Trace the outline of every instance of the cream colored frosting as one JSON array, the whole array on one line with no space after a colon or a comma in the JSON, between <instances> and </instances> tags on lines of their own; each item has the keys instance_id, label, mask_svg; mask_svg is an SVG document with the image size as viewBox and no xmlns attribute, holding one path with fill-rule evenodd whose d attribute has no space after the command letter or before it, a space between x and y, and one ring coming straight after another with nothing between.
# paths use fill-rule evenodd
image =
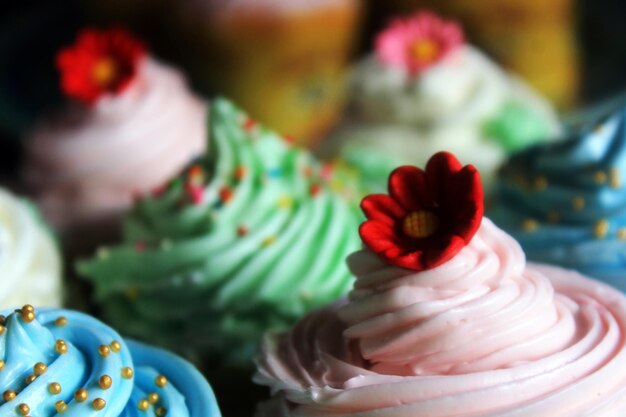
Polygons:
<instances>
[{"instance_id":1,"label":"cream colored frosting","mask_svg":"<svg viewBox=\"0 0 626 417\"><path fill-rule=\"evenodd\" d=\"M437 268L418 272L387 265L366 249L349 257L349 265L358 279L348 301L319 311L306 317L288 334L267 338L259 365L258 382L269 385L277 396L260 408L258 415L289 416L486 417L618 417L626 414L626 373L619 371L626 368L626 298L614 289L570 271L548 266L526 265L524 254L516 241L485 219L476 236L455 258Z\"/></svg>"},{"instance_id":2,"label":"cream colored frosting","mask_svg":"<svg viewBox=\"0 0 626 417\"><path fill-rule=\"evenodd\" d=\"M27 203L4 190L0 189L0 309L11 308L29 304L45 306L59 306L61 302L61 263L58 251L49 232L37 216L34 208Z\"/></svg>"},{"instance_id":3,"label":"cream colored frosting","mask_svg":"<svg viewBox=\"0 0 626 417\"><path fill-rule=\"evenodd\" d=\"M381 153L393 158L397 163L423 166L433 153L444 150L455 153L478 168L485 182L490 183L493 173L506 156L505 150L483 132L486 122L497 114L507 103L514 102L529 108L547 124L551 135L556 135L560 130L558 118L549 104L517 78L502 71L495 63L474 47L466 45L452 52L442 60L416 77L399 68L384 65L373 55L369 56L355 68L352 78L351 99L352 113L347 123L328 140L321 152L325 156L343 153L348 159L356 152Z\"/></svg>"},{"instance_id":4,"label":"cream colored frosting","mask_svg":"<svg viewBox=\"0 0 626 417\"><path fill-rule=\"evenodd\" d=\"M115 215L127 209L136 195L147 192L161 185L174 175L195 156L203 152L206 141L206 104L189 92L181 73L150 58L145 58L138 71L139 75L125 91L116 96L108 95L103 97L92 107L74 107L57 118L45 121L28 137L25 175L45 213L55 225L62 227L70 223Z\"/></svg>"}]
</instances>

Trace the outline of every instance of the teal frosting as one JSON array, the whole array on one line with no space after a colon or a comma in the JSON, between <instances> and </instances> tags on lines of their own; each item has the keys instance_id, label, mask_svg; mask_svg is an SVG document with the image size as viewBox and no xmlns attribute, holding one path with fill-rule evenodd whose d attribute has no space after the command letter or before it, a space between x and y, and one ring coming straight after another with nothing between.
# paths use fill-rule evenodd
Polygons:
<instances>
[{"instance_id":1,"label":"teal frosting","mask_svg":"<svg viewBox=\"0 0 626 417\"><path fill-rule=\"evenodd\" d=\"M496 203L489 214L493 220L510 233L520 242L530 260L555 264L578 270L592 277L601 279L626 291L626 190L624 181L626 177L626 105L622 105L619 109L600 118L599 122L577 129L566 139L552 144L536 146L513 156L503 168L496 189Z\"/></svg>"},{"instance_id":2,"label":"teal frosting","mask_svg":"<svg viewBox=\"0 0 626 417\"><path fill-rule=\"evenodd\" d=\"M63 309L43 309L35 311L35 320L27 321L21 310L7 311L0 317L3 331L0 335L0 357L3 365L0 369L0 392L15 391L16 397L10 400L0 399L0 415L8 417L24 415L18 411L20 405L25 404L29 409L28 415L42 417L61 415L65 417L115 417L154 416L160 414L156 411L161 407L167 416L178 417L220 417L220 412L211 388L199 372L188 363L166 352L135 342L125 341L114 330L97 320L85 314ZM142 411L137 407L140 401L148 398L151 393L158 394L158 401ZM25 380L35 374L36 363L43 363L47 368L30 383ZM80 402L74 398L74 393L82 387L87 391L87 400ZM110 387L101 386L99 381L102 376L110 376L111 382ZM106 401L103 409L96 409L93 402L98 398ZM52 383L59 383L62 390L54 394L49 388ZM156 385L156 376L165 376L167 381L163 386ZM60 414L56 408L59 402L64 402L67 408ZM60 340L65 342L66 352L57 348ZM132 376L123 375L124 367L132 370ZM100 354L101 346L107 346L108 354ZM57 322L64 317L65 323ZM113 342L118 342L119 351Z\"/></svg>"},{"instance_id":3,"label":"teal frosting","mask_svg":"<svg viewBox=\"0 0 626 417\"><path fill-rule=\"evenodd\" d=\"M221 364L252 366L251 358L265 330L288 327L308 311L346 294L354 282L343 259L361 246L357 231L361 218L357 205L336 188L341 175L331 175L325 180L322 166L307 152L286 142L282 137L251 121L248 116L226 100L216 99L211 108L210 141L207 155L187 169L158 195L139 202L127 219L123 242L114 247L101 249L95 258L79 263L79 271L94 284L96 297L107 320L130 335L172 348L191 356Z\"/></svg>"},{"instance_id":4,"label":"teal frosting","mask_svg":"<svg viewBox=\"0 0 626 417\"><path fill-rule=\"evenodd\" d=\"M543 142L550 135L550 127L546 119L532 108L514 101L509 101L503 105L496 115L485 123L484 132L486 136L500 144L507 153L518 151L536 143Z\"/></svg>"}]
</instances>

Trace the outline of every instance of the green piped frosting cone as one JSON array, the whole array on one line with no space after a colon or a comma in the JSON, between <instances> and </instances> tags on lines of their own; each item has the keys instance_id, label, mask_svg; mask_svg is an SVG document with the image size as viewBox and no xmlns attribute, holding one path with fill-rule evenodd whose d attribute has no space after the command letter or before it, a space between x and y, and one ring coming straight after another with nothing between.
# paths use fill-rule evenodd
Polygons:
<instances>
[{"instance_id":1,"label":"green piped frosting cone","mask_svg":"<svg viewBox=\"0 0 626 417\"><path fill-rule=\"evenodd\" d=\"M123 243L115 247L101 249L93 259L78 263L79 272L94 284L96 301L101 305L104 317L124 333L194 356L232 365L248 364L265 330L282 328L291 324L307 311L335 300L351 288L352 278L344 261L345 256L361 247L357 231L361 218L357 205L325 180L321 165L307 152L286 142L283 138L259 125L228 101L218 98L212 105L209 149L205 158L193 164L156 195L139 201L126 221Z\"/></svg>"}]
</instances>

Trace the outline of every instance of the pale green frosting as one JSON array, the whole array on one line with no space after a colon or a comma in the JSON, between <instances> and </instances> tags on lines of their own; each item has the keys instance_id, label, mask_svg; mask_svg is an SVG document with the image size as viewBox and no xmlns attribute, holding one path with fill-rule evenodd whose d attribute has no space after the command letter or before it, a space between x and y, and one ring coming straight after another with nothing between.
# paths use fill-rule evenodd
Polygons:
<instances>
[{"instance_id":1,"label":"pale green frosting","mask_svg":"<svg viewBox=\"0 0 626 417\"><path fill-rule=\"evenodd\" d=\"M222 363L246 363L252 355L265 330L288 326L307 311L336 299L348 291L354 283L343 259L361 246L357 231L361 216L357 206L322 178L320 164L308 153L287 143L283 138L255 123L228 101L218 98L212 105L209 152L205 158L192 166L170 183L162 193L139 202L127 219L123 244L102 250L92 259L79 264L79 271L95 285L95 298L101 305L105 317L124 333L194 355L213 356ZM189 192L191 184L195 184L196 192Z\"/></svg>"}]
</instances>

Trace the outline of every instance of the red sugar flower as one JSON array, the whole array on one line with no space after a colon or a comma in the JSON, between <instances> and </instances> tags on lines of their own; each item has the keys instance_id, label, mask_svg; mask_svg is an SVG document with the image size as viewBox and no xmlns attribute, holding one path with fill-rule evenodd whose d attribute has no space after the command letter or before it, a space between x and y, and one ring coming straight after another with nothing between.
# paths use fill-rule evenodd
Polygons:
<instances>
[{"instance_id":1,"label":"red sugar flower","mask_svg":"<svg viewBox=\"0 0 626 417\"><path fill-rule=\"evenodd\" d=\"M398 18L391 21L387 28L378 35L375 41L375 49L379 60L386 65L405 69L411 75L417 75L430 66L438 62L450 52L464 43L464 36L460 25L452 21L446 21L430 12L422 11L406 18Z\"/></svg>"},{"instance_id":2,"label":"red sugar flower","mask_svg":"<svg viewBox=\"0 0 626 417\"><path fill-rule=\"evenodd\" d=\"M85 29L78 36L73 45L60 51L57 55L57 66L61 74L61 88L65 94L88 105L95 103L104 93L120 93L129 85L136 75L138 65L145 52L143 44L122 29L112 29L101 31L93 29Z\"/></svg>"},{"instance_id":3,"label":"red sugar flower","mask_svg":"<svg viewBox=\"0 0 626 417\"><path fill-rule=\"evenodd\" d=\"M432 156L424 170L411 166L401 166L390 174L388 185L389 195L380 194L370 195L364 198L361 205L367 219L361 226L359 231L364 244L388 263L401 267L418 271L433 268L447 261L468 244L480 226L483 214L483 191L478 171L471 165L463 166L451 153L441 152Z\"/></svg>"}]
</instances>

